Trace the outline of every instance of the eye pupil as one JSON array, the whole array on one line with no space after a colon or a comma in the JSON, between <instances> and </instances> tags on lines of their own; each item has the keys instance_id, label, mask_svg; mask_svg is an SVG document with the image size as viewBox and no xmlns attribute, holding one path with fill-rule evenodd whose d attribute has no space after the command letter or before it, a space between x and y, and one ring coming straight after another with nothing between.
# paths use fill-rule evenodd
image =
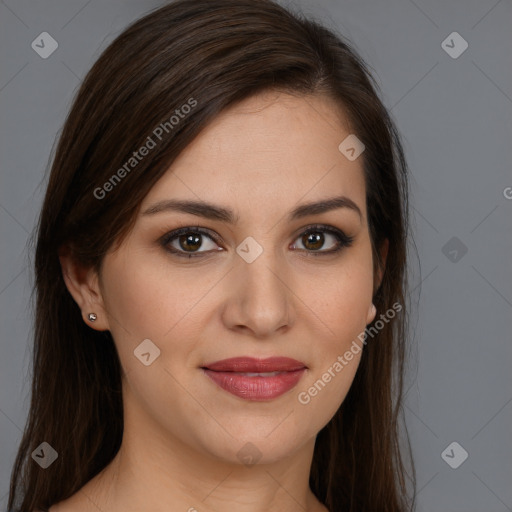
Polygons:
<instances>
[{"instance_id":1,"label":"eye pupil","mask_svg":"<svg viewBox=\"0 0 512 512\"><path fill-rule=\"evenodd\" d=\"M309 228L302 232L301 240L303 247L302 252L306 251L310 254L319 255L332 255L340 251L345 247L350 247L354 237L347 237L342 231L335 229L330 229L323 226L309 226ZM205 233L199 227L195 229L188 229L182 228L169 233L159 241L167 251L176 255L185 256L189 258L193 256L205 256L213 252L212 250L204 252L200 250L203 242L203 236L216 242L217 238ZM327 251L323 249L326 242L325 237L326 233L330 236L335 238L337 243L333 249Z\"/></svg>"},{"instance_id":2,"label":"eye pupil","mask_svg":"<svg viewBox=\"0 0 512 512\"><path fill-rule=\"evenodd\" d=\"M303 242L305 247L312 249L318 249L322 247L324 242L324 237L323 233L316 232L318 233L309 233L304 235L302 239ZM313 244L313 247L308 247L308 244Z\"/></svg>"},{"instance_id":3,"label":"eye pupil","mask_svg":"<svg viewBox=\"0 0 512 512\"><path fill-rule=\"evenodd\" d=\"M181 235L179 238L179 243L181 248L186 250L187 248L193 250L199 249L201 245L201 235L195 234L189 234L185 235Z\"/></svg>"}]
</instances>

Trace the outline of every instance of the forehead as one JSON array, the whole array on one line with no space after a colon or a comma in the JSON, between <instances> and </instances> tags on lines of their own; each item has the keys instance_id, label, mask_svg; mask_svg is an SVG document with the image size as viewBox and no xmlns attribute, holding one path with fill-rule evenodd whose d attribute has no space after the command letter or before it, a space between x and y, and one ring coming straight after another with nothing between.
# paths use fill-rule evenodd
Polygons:
<instances>
[{"instance_id":1,"label":"forehead","mask_svg":"<svg viewBox=\"0 0 512 512\"><path fill-rule=\"evenodd\" d=\"M157 182L143 202L143 208L151 202L173 198L184 199L202 199L221 204L229 204L242 213L244 207L268 206L271 201L290 209L294 204L334 195L349 196L364 211L365 190L362 158L350 161L338 149L339 144L351 133L348 120L332 100L322 96L301 97L273 91L251 97L225 110L210 123L178 157L164 176Z\"/></svg>"}]
</instances>

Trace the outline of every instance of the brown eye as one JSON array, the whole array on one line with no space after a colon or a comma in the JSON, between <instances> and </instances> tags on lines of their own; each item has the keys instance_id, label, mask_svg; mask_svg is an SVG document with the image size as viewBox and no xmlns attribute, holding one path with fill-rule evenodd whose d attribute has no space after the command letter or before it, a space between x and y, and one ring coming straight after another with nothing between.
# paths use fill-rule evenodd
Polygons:
<instances>
[{"instance_id":1,"label":"brown eye","mask_svg":"<svg viewBox=\"0 0 512 512\"><path fill-rule=\"evenodd\" d=\"M339 229L332 227L318 226L314 226L309 228L300 235L300 242L307 253L313 255L331 254L339 251L345 247L349 247L355 238L347 235ZM327 243L329 244L326 251L325 244ZM296 248L303 249L300 247L293 247Z\"/></svg>"},{"instance_id":2,"label":"brown eye","mask_svg":"<svg viewBox=\"0 0 512 512\"><path fill-rule=\"evenodd\" d=\"M202 243L201 235L193 234L183 235L179 236L178 241L180 248L186 251L189 250L195 251L195 250L199 249Z\"/></svg>"},{"instance_id":3,"label":"brown eye","mask_svg":"<svg viewBox=\"0 0 512 512\"><path fill-rule=\"evenodd\" d=\"M161 239L161 243L165 249L174 254L187 257L198 256L217 250L222 250L215 242L213 236L200 228L185 227L174 231L167 234ZM209 248L206 242L211 243Z\"/></svg>"},{"instance_id":4,"label":"brown eye","mask_svg":"<svg viewBox=\"0 0 512 512\"><path fill-rule=\"evenodd\" d=\"M160 242L164 249L175 255L189 258L194 257L204 256L210 253L223 250L216 241L216 236L201 228L185 227L170 232L162 237ZM339 252L343 248L348 247L352 244L354 237L349 236L339 229L332 227L326 227L321 226L312 226L306 229L297 240L302 247L293 246L292 249L299 249L309 255L328 255Z\"/></svg>"},{"instance_id":5,"label":"brown eye","mask_svg":"<svg viewBox=\"0 0 512 512\"><path fill-rule=\"evenodd\" d=\"M302 242L307 249L316 250L321 249L325 242L325 238L323 233L316 232L316 233L303 234L302 238Z\"/></svg>"}]
</instances>

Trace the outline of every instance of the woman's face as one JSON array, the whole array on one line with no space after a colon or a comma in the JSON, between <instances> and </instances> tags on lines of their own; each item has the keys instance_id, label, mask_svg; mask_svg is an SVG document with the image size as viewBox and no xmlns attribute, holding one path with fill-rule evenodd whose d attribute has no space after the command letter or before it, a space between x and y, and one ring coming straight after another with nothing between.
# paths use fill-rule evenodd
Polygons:
<instances>
[{"instance_id":1,"label":"woman's face","mask_svg":"<svg viewBox=\"0 0 512 512\"><path fill-rule=\"evenodd\" d=\"M99 312L113 336L125 374L123 388L126 424L134 432L153 433L175 446L226 461L241 462L258 459L262 463L283 459L313 440L340 407L353 381L361 356L359 335L376 315L372 309L373 271L371 247L367 222L362 158L348 159L337 147L351 132L329 99L318 97L300 98L286 94L265 93L246 100L223 113L192 142L144 199L134 229L119 248L105 257L99 281L104 310ZM234 358L292 358L295 362L279 359L258 365L258 361L212 363ZM301 206L343 197L332 210L319 207L306 210ZM176 202L209 203L182 208ZM180 236L169 235L179 228L188 228Z\"/></svg>"}]
</instances>

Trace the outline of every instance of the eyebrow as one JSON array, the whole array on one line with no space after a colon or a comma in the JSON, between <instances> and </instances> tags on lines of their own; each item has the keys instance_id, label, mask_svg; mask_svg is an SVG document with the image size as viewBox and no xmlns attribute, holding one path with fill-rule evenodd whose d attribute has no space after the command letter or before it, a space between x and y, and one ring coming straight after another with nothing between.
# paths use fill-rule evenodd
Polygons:
<instances>
[{"instance_id":1,"label":"eyebrow","mask_svg":"<svg viewBox=\"0 0 512 512\"><path fill-rule=\"evenodd\" d=\"M143 216L157 214L163 212L173 211L186 213L231 224L236 224L239 218L232 210L203 201L170 199L161 201L152 205L143 212ZM362 212L355 202L345 196L338 196L314 202L303 204L293 209L288 216L288 220L291 221L313 215L321 214L336 209L345 208L356 212L362 221Z\"/></svg>"}]
</instances>

